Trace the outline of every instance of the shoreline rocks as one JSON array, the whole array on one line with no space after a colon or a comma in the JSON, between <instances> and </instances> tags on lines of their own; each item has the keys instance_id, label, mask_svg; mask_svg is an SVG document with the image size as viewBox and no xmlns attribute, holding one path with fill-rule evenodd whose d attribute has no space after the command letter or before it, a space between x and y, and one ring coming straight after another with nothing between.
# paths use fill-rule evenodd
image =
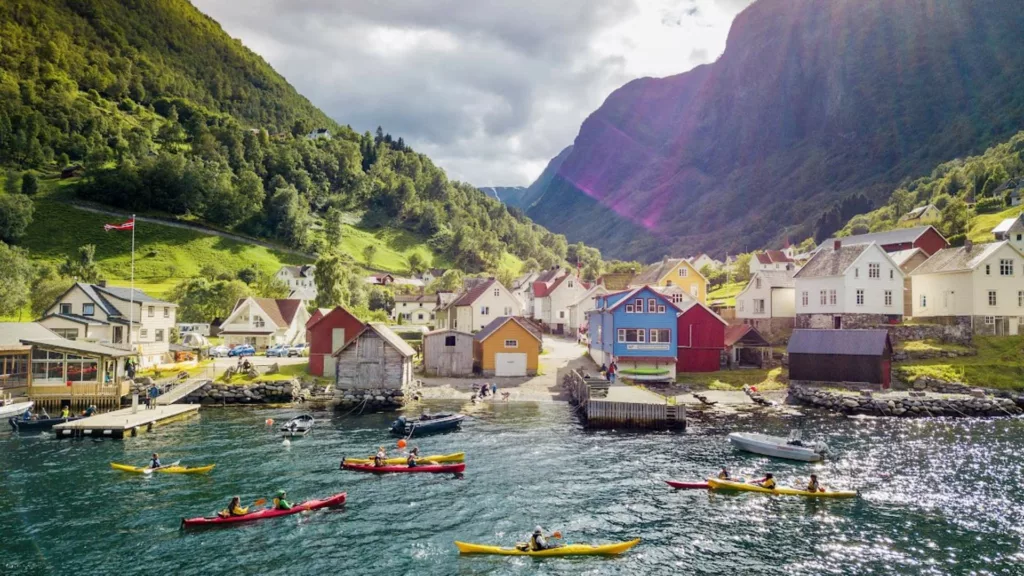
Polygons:
<instances>
[{"instance_id":1,"label":"shoreline rocks","mask_svg":"<svg viewBox=\"0 0 1024 576\"><path fill-rule=\"evenodd\" d=\"M235 385L219 383L208 381L202 386L182 399L181 403L209 405L284 403L291 402L300 398L302 387L297 379L288 381L258 382L248 385Z\"/></svg>"},{"instance_id":2,"label":"shoreline rocks","mask_svg":"<svg viewBox=\"0 0 1024 576\"><path fill-rule=\"evenodd\" d=\"M407 398L412 396L412 390L387 388L352 389L334 388L334 398L336 409L346 409L350 410L360 407L364 410L396 410L401 408L405 405Z\"/></svg>"},{"instance_id":3,"label":"shoreline rocks","mask_svg":"<svg viewBox=\"0 0 1024 576\"><path fill-rule=\"evenodd\" d=\"M790 385L787 402L853 415L861 414L866 415L894 417L995 417L1015 416L1024 413L1024 394L999 391L997 395L988 394L981 390L968 390L969 396L953 398L928 397L924 392L914 396L879 398L869 395L855 396L814 388Z\"/></svg>"}]
</instances>

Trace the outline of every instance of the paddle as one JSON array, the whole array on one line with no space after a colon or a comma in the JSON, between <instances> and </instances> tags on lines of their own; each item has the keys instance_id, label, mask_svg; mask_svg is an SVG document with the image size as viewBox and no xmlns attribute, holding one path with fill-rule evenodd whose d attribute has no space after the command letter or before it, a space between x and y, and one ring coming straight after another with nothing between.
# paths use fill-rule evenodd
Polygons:
<instances>
[{"instance_id":1,"label":"paddle","mask_svg":"<svg viewBox=\"0 0 1024 576\"><path fill-rule=\"evenodd\" d=\"M151 474L160 468L155 468L148 467L143 469L143 473L147 475ZM180 464L180 460L164 466L161 466L161 468L169 468L177 466Z\"/></svg>"}]
</instances>

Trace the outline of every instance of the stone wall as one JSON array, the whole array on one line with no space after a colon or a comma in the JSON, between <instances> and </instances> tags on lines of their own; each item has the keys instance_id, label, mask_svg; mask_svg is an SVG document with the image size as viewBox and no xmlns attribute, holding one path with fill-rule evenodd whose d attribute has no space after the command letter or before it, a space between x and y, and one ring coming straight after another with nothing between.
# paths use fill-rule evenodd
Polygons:
<instances>
[{"instance_id":1,"label":"stone wall","mask_svg":"<svg viewBox=\"0 0 1024 576\"><path fill-rule=\"evenodd\" d=\"M839 313L834 314L797 314L794 325L798 329L834 329L834 316L841 316L843 329L857 329L874 328L887 325L887 315L877 314Z\"/></svg>"},{"instance_id":2,"label":"stone wall","mask_svg":"<svg viewBox=\"0 0 1024 576\"><path fill-rule=\"evenodd\" d=\"M359 408L363 411L370 410L397 410L404 406L407 401L417 394L418 380L415 383L400 389L390 388L367 389L339 388L334 388L334 397L337 409L352 410Z\"/></svg>"},{"instance_id":3,"label":"stone wall","mask_svg":"<svg viewBox=\"0 0 1024 576\"><path fill-rule=\"evenodd\" d=\"M946 343L965 345L970 345L972 340L971 317L950 317L941 322L922 324L877 325L872 327L888 329L894 345L900 342L916 340L934 340Z\"/></svg>"},{"instance_id":4,"label":"stone wall","mask_svg":"<svg viewBox=\"0 0 1024 576\"><path fill-rule=\"evenodd\" d=\"M219 383L209 381L183 399L181 403L212 405L282 403L288 403L300 397L302 386L298 380L291 381L257 382L250 385L235 385Z\"/></svg>"},{"instance_id":5,"label":"stone wall","mask_svg":"<svg viewBox=\"0 0 1024 576\"><path fill-rule=\"evenodd\" d=\"M805 405L850 415L862 414L867 415L897 417L991 417L1014 416L1024 413L1024 394L1002 393L998 396L987 394L982 389L971 389L972 396L951 398L928 397L925 392L919 391L905 397L874 398L870 392L862 392L857 396L835 392L813 387L790 385L787 403Z\"/></svg>"}]
</instances>

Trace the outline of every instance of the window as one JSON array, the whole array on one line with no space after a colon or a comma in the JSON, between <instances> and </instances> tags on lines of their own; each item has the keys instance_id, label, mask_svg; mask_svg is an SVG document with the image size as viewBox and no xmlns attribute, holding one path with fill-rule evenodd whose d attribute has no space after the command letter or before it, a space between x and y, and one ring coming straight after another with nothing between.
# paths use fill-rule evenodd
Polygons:
<instances>
[{"instance_id":1,"label":"window","mask_svg":"<svg viewBox=\"0 0 1024 576\"><path fill-rule=\"evenodd\" d=\"M671 334L669 329L650 329L650 342L655 343L671 343Z\"/></svg>"},{"instance_id":2,"label":"window","mask_svg":"<svg viewBox=\"0 0 1024 576\"><path fill-rule=\"evenodd\" d=\"M481 315L485 315L483 316L489 315L489 307L485 306L482 306L480 310Z\"/></svg>"},{"instance_id":3,"label":"window","mask_svg":"<svg viewBox=\"0 0 1024 576\"><path fill-rule=\"evenodd\" d=\"M634 302L634 308L636 313L643 313L644 311L644 304L643 299L636 299Z\"/></svg>"},{"instance_id":4,"label":"window","mask_svg":"<svg viewBox=\"0 0 1024 576\"><path fill-rule=\"evenodd\" d=\"M678 276L681 277L687 277L688 275L688 269L685 267L680 267L678 271Z\"/></svg>"},{"instance_id":5,"label":"window","mask_svg":"<svg viewBox=\"0 0 1024 576\"><path fill-rule=\"evenodd\" d=\"M809 306L809 294L807 291L803 291L801 295L801 303L803 307Z\"/></svg>"},{"instance_id":6,"label":"window","mask_svg":"<svg viewBox=\"0 0 1024 576\"><path fill-rule=\"evenodd\" d=\"M927 308L927 296L926 294L922 294L920 298L920 307L923 308Z\"/></svg>"},{"instance_id":7,"label":"window","mask_svg":"<svg viewBox=\"0 0 1024 576\"><path fill-rule=\"evenodd\" d=\"M569 288L573 288L574 286L574 284L572 280L569 280L567 283L567 287Z\"/></svg>"},{"instance_id":8,"label":"window","mask_svg":"<svg viewBox=\"0 0 1024 576\"><path fill-rule=\"evenodd\" d=\"M151 317L155 317L155 306L148 306L148 316Z\"/></svg>"},{"instance_id":9,"label":"window","mask_svg":"<svg viewBox=\"0 0 1024 576\"><path fill-rule=\"evenodd\" d=\"M648 299L647 304L647 309L648 313L655 313L657 309L657 300L653 299Z\"/></svg>"},{"instance_id":10,"label":"window","mask_svg":"<svg viewBox=\"0 0 1024 576\"><path fill-rule=\"evenodd\" d=\"M265 327L265 321L262 317L258 315L253 315L252 319L254 327L261 328Z\"/></svg>"},{"instance_id":11,"label":"window","mask_svg":"<svg viewBox=\"0 0 1024 576\"><path fill-rule=\"evenodd\" d=\"M765 299L756 299L753 301L754 305L754 313L761 314L765 313Z\"/></svg>"},{"instance_id":12,"label":"window","mask_svg":"<svg viewBox=\"0 0 1024 576\"><path fill-rule=\"evenodd\" d=\"M820 304L823 306L827 304L827 293L825 290L821 290L820 293Z\"/></svg>"},{"instance_id":13,"label":"window","mask_svg":"<svg viewBox=\"0 0 1024 576\"><path fill-rule=\"evenodd\" d=\"M140 329L139 333L140 335L140 339L146 339L148 336L148 329Z\"/></svg>"},{"instance_id":14,"label":"window","mask_svg":"<svg viewBox=\"0 0 1024 576\"><path fill-rule=\"evenodd\" d=\"M1018 294L1018 306L1020 307L1024 307L1024 291L1019 291Z\"/></svg>"},{"instance_id":15,"label":"window","mask_svg":"<svg viewBox=\"0 0 1024 576\"><path fill-rule=\"evenodd\" d=\"M163 342L164 340L164 330L162 329L156 329L155 332L155 341L158 342Z\"/></svg>"},{"instance_id":16,"label":"window","mask_svg":"<svg viewBox=\"0 0 1024 576\"><path fill-rule=\"evenodd\" d=\"M72 305L69 303L61 303L59 306L59 314L72 314Z\"/></svg>"},{"instance_id":17,"label":"window","mask_svg":"<svg viewBox=\"0 0 1024 576\"><path fill-rule=\"evenodd\" d=\"M992 316L986 316L985 318L984 316L984 321L985 325L990 325L988 326L994 325L996 319Z\"/></svg>"},{"instance_id":18,"label":"window","mask_svg":"<svg viewBox=\"0 0 1024 576\"><path fill-rule=\"evenodd\" d=\"M503 315L507 316L511 316L512 314L512 308L507 306L503 308Z\"/></svg>"},{"instance_id":19,"label":"window","mask_svg":"<svg viewBox=\"0 0 1024 576\"><path fill-rule=\"evenodd\" d=\"M985 268L985 272L986 276L987 276L991 275L991 266L988 264L986 264Z\"/></svg>"},{"instance_id":20,"label":"window","mask_svg":"<svg viewBox=\"0 0 1024 576\"><path fill-rule=\"evenodd\" d=\"M500 289L496 288L493 291L493 296L495 297L499 297L500 295Z\"/></svg>"},{"instance_id":21,"label":"window","mask_svg":"<svg viewBox=\"0 0 1024 576\"><path fill-rule=\"evenodd\" d=\"M835 306L837 303L837 290L833 289L829 291L829 299L830 305Z\"/></svg>"},{"instance_id":22,"label":"window","mask_svg":"<svg viewBox=\"0 0 1024 576\"><path fill-rule=\"evenodd\" d=\"M697 297L698 293L698 287L696 284L692 285L690 289L690 293L693 297Z\"/></svg>"},{"instance_id":23,"label":"window","mask_svg":"<svg viewBox=\"0 0 1024 576\"><path fill-rule=\"evenodd\" d=\"M891 290L887 290L885 291L884 292L884 302L886 307L891 307L893 298L892 297L892 292Z\"/></svg>"},{"instance_id":24,"label":"window","mask_svg":"<svg viewBox=\"0 0 1024 576\"><path fill-rule=\"evenodd\" d=\"M82 305L82 314L85 316L94 316L95 312L95 305L90 303Z\"/></svg>"},{"instance_id":25,"label":"window","mask_svg":"<svg viewBox=\"0 0 1024 576\"><path fill-rule=\"evenodd\" d=\"M737 300L736 302L738 312L739 311L744 311L744 301L742 300Z\"/></svg>"},{"instance_id":26,"label":"window","mask_svg":"<svg viewBox=\"0 0 1024 576\"><path fill-rule=\"evenodd\" d=\"M657 308L657 312L660 313L665 313L666 309L667 308L663 305L658 305Z\"/></svg>"},{"instance_id":27,"label":"window","mask_svg":"<svg viewBox=\"0 0 1024 576\"><path fill-rule=\"evenodd\" d=\"M564 310L560 310L559 313L559 319L564 319L565 317L565 312Z\"/></svg>"},{"instance_id":28,"label":"window","mask_svg":"<svg viewBox=\"0 0 1024 576\"><path fill-rule=\"evenodd\" d=\"M890 280L894 279L894 270L890 269Z\"/></svg>"},{"instance_id":29,"label":"window","mask_svg":"<svg viewBox=\"0 0 1024 576\"><path fill-rule=\"evenodd\" d=\"M757 289L761 289L762 287L762 279L758 276L755 280L755 288Z\"/></svg>"},{"instance_id":30,"label":"window","mask_svg":"<svg viewBox=\"0 0 1024 576\"><path fill-rule=\"evenodd\" d=\"M858 267L854 269L855 273L855 278L859 278L859 267Z\"/></svg>"},{"instance_id":31,"label":"window","mask_svg":"<svg viewBox=\"0 0 1024 576\"><path fill-rule=\"evenodd\" d=\"M863 289L859 289L857 290L856 291L856 303L859 307L860 306L864 305L864 291Z\"/></svg>"},{"instance_id":32,"label":"window","mask_svg":"<svg viewBox=\"0 0 1024 576\"><path fill-rule=\"evenodd\" d=\"M164 307L163 310L163 317L165 318L169 318L170 314L170 308L168 307Z\"/></svg>"},{"instance_id":33,"label":"window","mask_svg":"<svg viewBox=\"0 0 1024 576\"><path fill-rule=\"evenodd\" d=\"M60 337L70 340L77 340L79 329L53 329L52 331Z\"/></svg>"},{"instance_id":34,"label":"window","mask_svg":"<svg viewBox=\"0 0 1024 576\"><path fill-rule=\"evenodd\" d=\"M876 279L880 279L880 264L876 263L869 263L869 278Z\"/></svg>"},{"instance_id":35,"label":"window","mask_svg":"<svg viewBox=\"0 0 1024 576\"><path fill-rule=\"evenodd\" d=\"M418 321L419 320L423 320L424 319L424 315L421 313L420 312L417 316Z\"/></svg>"},{"instance_id":36,"label":"window","mask_svg":"<svg viewBox=\"0 0 1024 576\"><path fill-rule=\"evenodd\" d=\"M626 314L627 313L634 313L634 308L632 304L627 304L625 307Z\"/></svg>"},{"instance_id":37,"label":"window","mask_svg":"<svg viewBox=\"0 0 1024 576\"><path fill-rule=\"evenodd\" d=\"M641 329L618 329L618 343L643 343L645 340L645 331Z\"/></svg>"},{"instance_id":38,"label":"window","mask_svg":"<svg viewBox=\"0 0 1024 576\"><path fill-rule=\"evenodd\" d=\"M988 306L997 306L997 294L995 290L988 290Z\"/></svg>"},{"instance_id":39,"label":"window","mask_svg":"<svg viewBox=\"0 0 1024 576\"><path fill-rule=\"evenodd\" d=\"M1012 259L1000 259L1000 276L1014 276L1014 263Z\"/></svg>"},{"instance_id":40,"label":"window","mask_svg":"<svg viewBox=\"0 0 1024 576\"><path fill-rule=\"evenodd\" d=\"M671 300L672 302L677 304L682 302L683 300L683 296L684 295L676 293L678 294L672 294L671 296Z\"/></svg>"}]
</instances>

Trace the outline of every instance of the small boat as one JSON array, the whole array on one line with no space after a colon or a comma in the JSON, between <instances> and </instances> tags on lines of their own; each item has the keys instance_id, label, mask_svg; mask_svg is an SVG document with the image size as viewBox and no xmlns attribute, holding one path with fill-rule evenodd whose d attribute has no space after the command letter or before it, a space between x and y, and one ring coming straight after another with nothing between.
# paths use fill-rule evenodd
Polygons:
<instances>
[{"instance_id":1,"label":"small boat","mask_svg":"<svg viewBox=\"0 0 1024 576\"><path fill-rule=\"evenodd\" d=\"M399 417L392 425L390 429L392 434L407 437L447 431L458 429L465 418L464 414L447 414L423 414L417 419L409 420L404 416Z\"/></svg>"},{"instance_id":2,"label":"small boat","mask_svg":"<svg viewBox=\"0 0 1024 576\"><path fill-rule=\"evenodd\" d=\"M194 467L190 468L185 466L175 465L166 466L147 472L151 468L145 467L140 467L115 463L111 463L111 467L116 470L133 473L144 474L154 472L168 474L204 474L210 472L215 466L214 464L198 467Z\"/></svg>"},{"instance_id":3,"label":"small boat","mask_svg":"<svg viewBox=\"0 0 1024 576\"><path fill-rule=\"evenodd\" d=\"M855 491L832 491L828 490L824 491L814 492L785 487L777 487L773 489L766 488L753 484L714 479L713 478L706 481L712 490L729 490L755 492L775 495L798 496L817 498L850 498L859 496L859 492Z\"/></svg>"},{"instance_id":4,"label":"small boat","mask_svg":"<svg viewBox=\"0 0 1024 576\"><path fill-rule=\"evenodd\" d=\"M708 489L709 487L708 482L685 482L673 481L669 480L665 482L670 486L676 489Z\"/></svg>"},{"instance_id":5,"label":"small boat","mask_svg":"<svg viewBox=\"0 0 1024 576\"><path fill-rule=\"evenodd\" d=\"M312 429L315 422L313 417L308 414L304 414L289 420L280 427L283 437L306 436Z\"/></svg>"},{"instance_id":6,"label":"small boat","mask_svg":"<svg viewBox=\"0 0 1024 576\"><path fill-rule=\"evenodd\" d=\"M27 402L20 402L12 403L8 402L0 405L0 418L8 418L22 415L23 414L34 406L34 402L29 401Z\"/></svg>"},{"instance_id":7,"label":"small boat","mask_svg":"<svg viewBox=\"0 0 1024 576\"><path fill-rule=\"evenodd\" d=\"M21 418L9 418L8 421L13 430L21 433L30 432L40 432L49 430L55 425L67 422L71 422L85 418L84 416L75 416L67 418L47 418L35 420L25 420Z\"/></svg>"},{"instance_id":8,"label":"small boat","mask_svg":"<svg viewBox=\"0 0 1024 576\"><path fill-rule=\"evenodd\" d=\"M825 455L828 451L828 446L820 440L809 444L801 440L797 430L788 438L752 433L730 433L727 438L736 447L746 451L773 457L809 462L815 462L823 460Z\"/></svg>"},{"instance_id":9,"label":"small boat","mask_svg":"<svg viewBox=\"0 0 1024 576\"><path fill-rule=\"evenodd\" d=\"M346 493L343 492L322 500L310 500L294 506L288 510L278 510L266 508L241 516L223 517L218 516L210 517L200 517L188 519L182 518L181 523L181 528L201 527L219 525L228 525L284 516L295 514L306 511L342 505L346 500Z\"/></svg>"},{"instance_id":10,"label":"small boat","mask_svg":"<svg viewBox=\"0 0 1024 576\"><path fill-rule=\"evenodd\" d=\"M459 452L446 455L440 455L422 456L418 458L418 462L429 463L454 463L463 462L465 458L464 452ZM353 464L373 464L373 459L349 458L344 458L344 463ZM404 464L408 461L406 457L387 458L384 463L397 465Z\"/></svg>"},{"instance_id":11,"label":"small boat","mask_svg":"<svg viewBox=\"0 0 1024 576\"><path fill-rule=\"evenodd\" d=\"M517 548L504 548L497 546L468 543L456 541L455 543L459 550L460 554L482 554L520 556L551 557L577 555L617 555L625 552L639 543L641 539L636 539L619 543L600 545L573 544L537 551L525 550Z\"/></svg>"},{"instance_id":12,"label":"small boat","mask_svg":"<svg viewBox=\"0 0 1024 576\"><path fill-rule=\"evenodd\" d=\"M414 467L410 467L406 465L390 465L378 467L371 464L354 464L343 462L341 467L344 469L363 472L380 473L462 473L465 469L465 463L438 464L426 465L418 465Z\"/></svg>"}]
</instances>

